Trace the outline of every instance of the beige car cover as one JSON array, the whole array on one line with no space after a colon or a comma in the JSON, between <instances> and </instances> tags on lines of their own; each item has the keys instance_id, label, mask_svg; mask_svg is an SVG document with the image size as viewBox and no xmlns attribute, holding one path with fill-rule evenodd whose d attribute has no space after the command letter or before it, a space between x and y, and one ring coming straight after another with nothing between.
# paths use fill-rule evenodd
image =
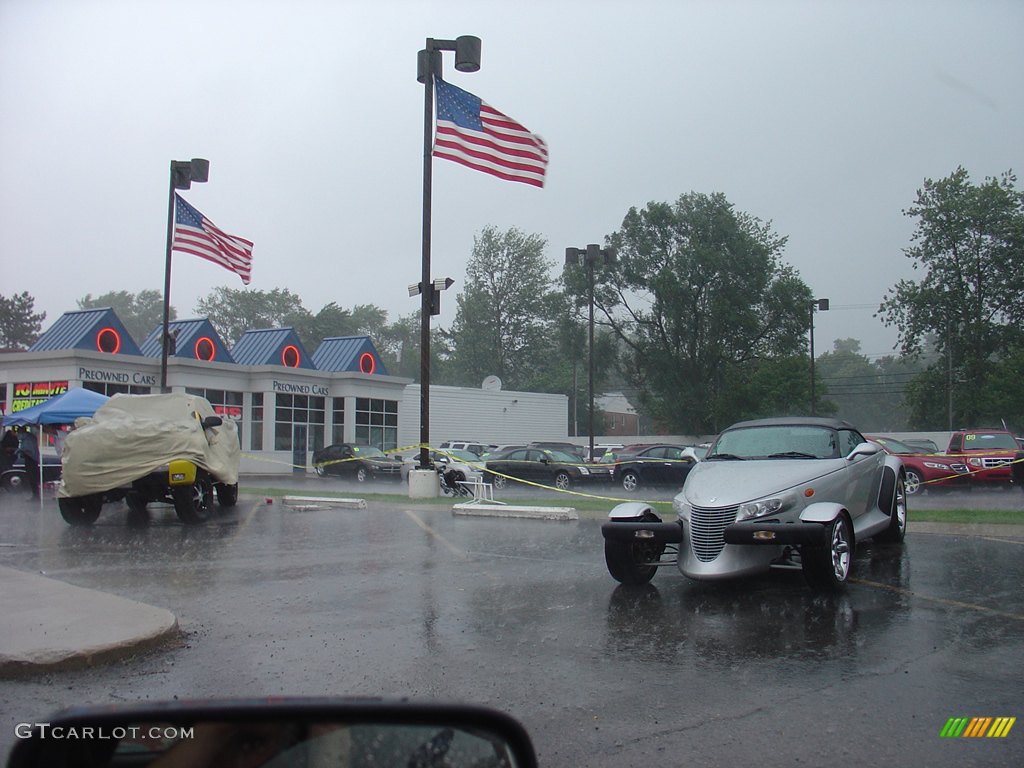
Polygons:
<instances>
[{"instance_id":1,"label":"beige car cover","mask_svg":"<svg viewBox=\"0 0 1024 768\"><path fill-rule=\"evenodd\" d=\"M217 415L208 401L200 396L174 393L155 395L115 395L97 410L94 416L77 420L76 427L67 436L62 457L62 480L58 489L58 497L73 497L102 492L130 484L134 480L166 466L171 460L186 459L209 471L217 483L234 484L238 482L240 447L235 423L225 419L221 426L203 430L202 419Z\"/></svg>"}]
</instances>

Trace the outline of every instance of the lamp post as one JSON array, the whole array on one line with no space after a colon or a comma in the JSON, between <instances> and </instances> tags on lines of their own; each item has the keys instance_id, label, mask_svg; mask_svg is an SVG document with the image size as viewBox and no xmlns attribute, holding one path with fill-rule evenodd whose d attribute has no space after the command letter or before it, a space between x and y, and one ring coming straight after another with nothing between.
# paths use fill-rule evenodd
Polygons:
<instances>
[{"instance_id":1,"label":"lamp post","mask_svg":"<svg viewBox=\"0 0 1024 768\"><path fill-rule=\"evenodd\" d=\"M567 266L581 265L585 267L587 278L589 314L588 343L588 383L589 403L588 414L589 458L593 461L594 445L594 272L595 264L601 263L605 265L615 263L616 255L614 248L608 248L602 249L598 244L590 244L583 248L566 247L565 262Z\"/></svg>"},{"instance_id":2,"label":"lamp post","mask_svg":"<svg viewBox=\"0 0 1024 768\"><path fill-rule=\"evenodd\" d=\"M812 300L809 304L810 308L810 332L809 336L810 346L810 365L811 387L811 415L816 416L816 393L815 370L814 333L814 315L815 311L829 311L829 298Z\"/></svg>"},{"instance_id":3,"label":"lamp post","mask_svg":"<svg viewBox=\"0 0 1024 768\"><path fill-rule=\"evenodd\" d=\"M162 392L167 393L167 372L170 336L169 331L169 321L171 270L171 258L175 204L175 189L189 189L192 182L203 183L208 180L209 170L209 160L194 157L191 161L171 161L166 242L161 350L160 386Z\"/></svg>"},{"instance_id":4,"label":"lamp post","mask_svg":"<svg viewBox=\"0 0 1024 768\"><path fill-rule=\"evenodd\" d=\"M424 84L423 173L421 294L420 449L419 468L429 469L430 317L436 301L431 278L431 221L433 114L434 79L442 75L442 51L455 51L455 68L462 72L477 72L480 67L481 39L473 36L461 36L454 40L427 38L425 48L418 52L417 67L417 80Z\"/></svg>"}]
</instances>

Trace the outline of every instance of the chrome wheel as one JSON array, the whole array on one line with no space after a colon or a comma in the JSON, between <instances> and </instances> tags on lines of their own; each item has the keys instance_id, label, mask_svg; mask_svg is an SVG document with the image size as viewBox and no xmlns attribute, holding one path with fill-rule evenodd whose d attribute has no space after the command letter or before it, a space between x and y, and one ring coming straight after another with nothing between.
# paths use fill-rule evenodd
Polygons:
<instances>
[{"instance_id":1,"label":"chrome wheel","mask_svg":"<svg viewBox=\"0 0 1024 768\"><path fill-rule=\"evenodd\" d=\"M555 475L554 482L555 488L562 490L568 490L572 484L571 478L567 472L560 472Z\"/></svg>"},{"instance_id":2,"label":"chrome wheel","mask_svg":"<svg viewBox=\"0 0 1024 768\"><path fill-rule=\"evenodd\" d=\"M845 582L849 574L851 555L851 547L849 539L848 526L844 518L840 518L833 523L829 548L830 552L834 579L839 583Z\"/></svg>"},{"instance_id":3,"label":"chrome wheel","mask_svg":"<svg viewBox=\"0 0 1024 768\"><path fill-rule=\"evenodd\" d=\"M639 485L639 479L636 473L631 471L628 471L622 475L622 486L624 490L631 493L636 491Z\"/></svg>"},{"instance_id":4,"label":"chrome wheel","mask_svg":"<svg viewBox=\"0 0 1024 768\"><path fill-rule=\"evenodd\" d=\"M923 481L921 476L913 470L906 470L905 492L909 495L913 495L923 490Z\"/></svg>"}]
</instances>

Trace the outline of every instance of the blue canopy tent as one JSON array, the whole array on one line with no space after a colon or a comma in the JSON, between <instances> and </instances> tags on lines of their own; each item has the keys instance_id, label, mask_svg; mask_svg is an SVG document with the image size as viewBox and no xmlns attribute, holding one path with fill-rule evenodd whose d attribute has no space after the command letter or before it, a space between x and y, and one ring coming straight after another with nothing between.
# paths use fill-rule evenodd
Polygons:
<instances>
[{"instance_id":1,"label":"blue canopy tent","mask_svg":"<svg viewBox=\"0 0 1024 768\"><path fill-rule=\"evenodd\" d=\"M108 396L82 388L73 388L64 393L29 408L4 416L3 423L4 427L57 424L71 424L79 417L92 416L99 407L108 400Z\"/></svg>"},{"instance_id":2,"label":"blue canopy tent","mask_svg":"<svg viewBox=\"0 0 1024 768\"><path fill-rule=\"evenodd\" d=\"M109 400L108 396L81 388L73 388L64 393L29 408L3 416L3 427L20 426L38 426L38 443L42 446L42 426L72 424L79 417L92 416L101 405ZM44 467L43 458L40 454L39 473L39 486L43 485ZM40 493L40 506L44 498Z\"/></svg>"}]
</instances>

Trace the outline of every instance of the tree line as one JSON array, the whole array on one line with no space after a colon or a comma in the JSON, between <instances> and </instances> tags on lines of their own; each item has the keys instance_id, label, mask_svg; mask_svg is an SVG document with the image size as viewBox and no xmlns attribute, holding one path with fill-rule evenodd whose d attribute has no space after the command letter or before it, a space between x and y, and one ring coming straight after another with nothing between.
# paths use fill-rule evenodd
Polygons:
<instances>
[{"instance_id":1,"label":"tree line","mask_svg":"<svg viewBox=\"0 0 1024 768\"><path fill-rule=\"evenodd\" d=\"M655 202L627 211L620 228L605 238L618 257L593 269L596 391L625 391L652 432L710 435L738 419L808 413L811 399L810 362L806 346L814 294L783 257L787 238L758 217L736 209L723 194L689 192L672 202ZM974 185L962 167L945 179L926 181L904 214L917 222L905 255L923 277L899 281L882 297L877 316L899 332L899 354L872 361L862 354L857 339L841 339L815 360L816 413L845 417L866 431L919 429L940 430L967 425L1024 424L1024 257L1024 198L1011 171ZM590 273L580 265L560 265L544 256L549 243L540 235L489 226L476 235L451 327L432 329L432 383L476 387L489 375L499 375L507 389L562 393L570 398L570 425L586 423ZM391 374L416 379L420 371L418 311L390 322L386 311L371 304L344 309L332 302L313 312L286 287L266 291L220 287L196 303L195 313L209 318L230 347L248 329L292 326L309 349L330 336L370 335ZM79 308L113 307L134 337L142 339L163 320L159 291L115 292L79 299ZM0 345L25 349L39 332L45 313L35 313L33 297L26 293L0 300Z\"/></svg>"}]
</instances>

